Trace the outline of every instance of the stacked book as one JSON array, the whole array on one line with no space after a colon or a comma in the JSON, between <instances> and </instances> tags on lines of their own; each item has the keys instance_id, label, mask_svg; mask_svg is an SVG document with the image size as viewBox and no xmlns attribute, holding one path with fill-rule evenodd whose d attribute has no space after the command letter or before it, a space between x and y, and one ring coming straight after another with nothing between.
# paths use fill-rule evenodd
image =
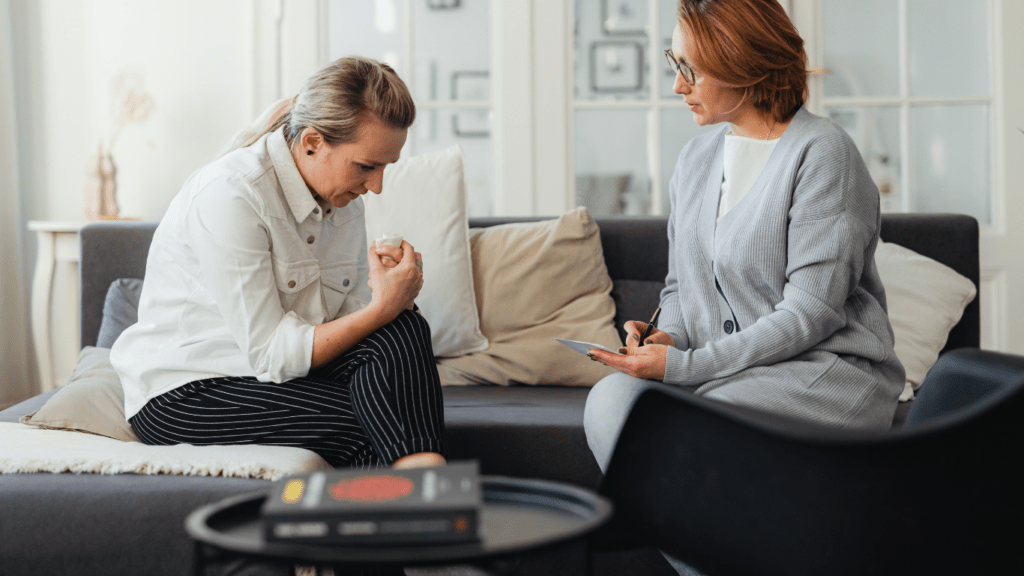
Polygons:
<instances>
[{"instance_id":1,"label":"stacked book","mask_svg":"<svg viewBox=\"0 0 1024 576\"><path fill-rule=\"evenodd\" d=\"M352 545L430 544L479 540L482 494L476 461L450 463L444 466L414 469L370 471L328 471L288 477L275 482L262 509L266 540L275 542Z\"/></svg>"}]
</instances>

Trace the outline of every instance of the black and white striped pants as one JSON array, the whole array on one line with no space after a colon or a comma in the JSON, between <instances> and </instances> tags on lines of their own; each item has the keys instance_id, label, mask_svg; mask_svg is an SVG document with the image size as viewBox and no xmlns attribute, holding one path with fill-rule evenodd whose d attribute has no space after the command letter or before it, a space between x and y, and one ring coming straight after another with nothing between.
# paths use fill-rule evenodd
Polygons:
<instances>
[{"instance_id":1,"label":"black and white striped pants","mask_svg":"<svg viewBox=\"0 0 1024 576\"><path fill-rule=\"evenodd\" d=\"M260 444L302 447L316 452L334 467L363 467L388 465L405 455L421 452L445 453L443 403L428 324L420 314L407 310L328 364L300 377L281 383L261 382L252 377L218 377L191 382L152 399L129 422L142 443L153 445L191 444L195 445Z\"/></svg>"}]
</instances>

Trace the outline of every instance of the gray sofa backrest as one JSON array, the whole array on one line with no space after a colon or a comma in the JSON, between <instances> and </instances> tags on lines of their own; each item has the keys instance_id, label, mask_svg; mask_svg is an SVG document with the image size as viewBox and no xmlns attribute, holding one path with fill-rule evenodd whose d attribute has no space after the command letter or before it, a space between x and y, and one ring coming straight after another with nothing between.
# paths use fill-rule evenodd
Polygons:
<instances>
[{"instance_id":1,"label":"gray sofa backrest","mask_svg":"<svg viewBox=\"0 0 1024 576\"><path fill-rule=\"evenodd\" d=\"M658 304L658 296L668 269L667 217L603 217L598 219L606 264L615 286L612 294L617 306L616 325L621 327L623 320L647 318ZM102 317L104 299L110 284L118 278L140 278L144 276L148 250L157 222L103 222L86 225L80 232L80 333L82 346L95 345ZM900 245L945 264L980 285L978 222L974 218L962 215L936 214L887 214L882 217L881 239ZM967 308L961 320L951 332L944 351L965 347L980 347L980 305L977 297ZM470 227L485 227L509 223L539 221L546 217L514 218L470 218Z\"/></svg>"}]
</instances>

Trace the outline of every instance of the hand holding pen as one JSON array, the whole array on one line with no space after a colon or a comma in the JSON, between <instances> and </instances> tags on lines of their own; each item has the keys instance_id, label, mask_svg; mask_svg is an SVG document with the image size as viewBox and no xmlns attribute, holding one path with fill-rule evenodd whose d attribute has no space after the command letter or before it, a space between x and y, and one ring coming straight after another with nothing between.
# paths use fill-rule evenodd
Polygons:
<instances>
[{"instance_id":1,"label":"hand holding pen","mask_svg":"<svg viewBox=\"0 0 1024 576\"><path fill-rule=\"evenodd\" d=\"M666 368L667 347L675 345L674 338L655 327L661 308L657 309L649 322L629 321L624 324L624 328L627 333L626 346L619 349L619 355L597 349L590 350L588 354L591 358L631 376L644 379L663 380Z\"/></svg>"},{"instance_id":2,"label":"hand holding pen","mask_svg":"<svg viewBox=\"0 0 1024 576\"><path fill-rule=\"evenodd\" d=\"M650 321L646 324L639 321L628 321L624 324L624 328L627 333L625 348L636 348L652 344L662 344L670 346L674 346L675 342L671 336L655 327L661 311L660 306L654 313Z\"/></svg>"},{"instance_id":3,"label":"hand holding pen","mask_svg":"<svg viewBox=\"0 0 1024 576\"><path fill-rule=\"evenodd\" d=\"M640 337L637 346L643 346L648 340L656 323L661 311L659 306L654 313L652 317L644 331L643 335Z\"/></svg>"}]
</instances>

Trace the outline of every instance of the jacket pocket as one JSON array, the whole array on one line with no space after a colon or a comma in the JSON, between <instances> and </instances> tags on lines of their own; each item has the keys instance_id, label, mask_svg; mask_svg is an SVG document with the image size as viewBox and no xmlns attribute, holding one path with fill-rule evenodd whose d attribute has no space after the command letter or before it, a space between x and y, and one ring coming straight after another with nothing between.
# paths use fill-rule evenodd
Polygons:
<instances>
[{"instance_id":1,"label":"jacket pocket","mask_svg":"<svg viewBox=\"0 0 1024 576\"><path fill-rule=\"evenodd\" d=\"M274 257L273 264L275 281L281 300L282 306L285 311L293 311L308 321L315 321L319 307L319 292L316 281L321 275L317 260L308 260L287 262Z\"/></svg>"},{"instance_id":2,"label":"jacket pocket","mask_svg":"<svg viewBox=\"0 0 1024 576\"><path fill-rule=\"evenodd\" d=\"M336 319L340 314L343 305L355 287L358 280L358 267L354 265L339 264L321 270L321 283L326 309L326 316L328 320Z\"/></svg>"},{"instance_id":3,"label":"jacket pocket","mask_svg":"<svg viewBox=\"0 0 1024 576\"><path fill-rule=\"evenodd\" d=\"M309 260L293 262L286 262L274 257L273 264L275 281L279 291L285 294L294 294L303 290L319 277L320 273L318 262L314 260Z\"/></svg>"}]
</instances>

